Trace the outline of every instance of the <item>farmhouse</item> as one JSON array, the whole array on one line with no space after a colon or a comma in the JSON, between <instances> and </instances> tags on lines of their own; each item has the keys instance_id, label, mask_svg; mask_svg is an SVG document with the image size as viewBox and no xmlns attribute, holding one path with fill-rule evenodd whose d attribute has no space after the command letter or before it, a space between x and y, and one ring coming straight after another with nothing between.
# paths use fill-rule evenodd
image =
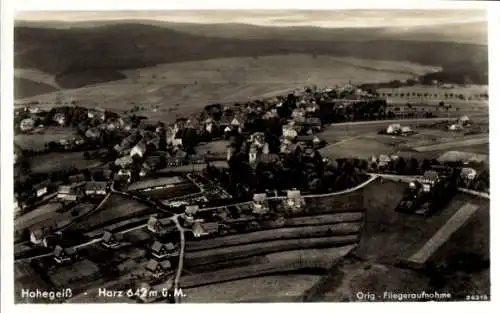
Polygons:
<instances>
[{"instance_id":1,"label":"farmhouse","mask_svg":"<svg viewBox=\"0 0 500 313\"><path fill-rule=\"evenodd\" d=\"M132 178L132 173L130 169L123 169L123 168L119 170L118 173L114 176L115 180L120 180L125 179L128 181L126 182L131 182Z\"/></svg>"},{"instance_id":2,"label":"farmhouse","mask_svg":"<svg viewBox=\"0 0 500 313\"><path fill-rule=\"evenodd\" d=\"M101 131L97 128L89 128L85 133L85 137L94 140L99 139L101 135Z\"/></svg>"},{"instance_id":3,"label":"farmhouse","mask_svg":"<svg viewBox=\"0 0 500 313\"><path fill-rule=\"evenodd\" d=\"M65 124L66 120L65 114L61 113L56 113L53 118L53 120L61 126L63 126Z\"/></svg>"},{"instance_id":4,"label":"farmhouse","mask_svg":"<svg viewBox=\"0 0 500 313\"><path fill-rule=\"evenodd\" d=\"M106 195L109 189L109 184L106 182L89 181L85 184L84 191L85 189L85 194L89 196L102 195Z\"/></svg>"},{"instance_id":5,"label":"farmhouse","mask_svg":"<svg viewBox=\"0 0 500 313\"><path fill-rule=\"evenodd\" d=\"M80 198L82 194L82 188L84 184L80 183L73 183L75 184L65 185L59 186L57 195L57 199L65 201L78 201Z\"/></svg>"},{"instance_id":6,"label":"farmhouse","mask_svg":"<svg viewBox=\"0 0 500 313\"><path fill-rule=\"evenodd\" d=\"M45 228L37 228L39 229L35 229L30 232L30 242L36 245L41 245L46 246L46 238L49 233L47 229Z\"/></svg>"},{"instance_id":7,"label":"farmhouse","mask_svg":"<svg viewBox=\"0 0 500 313\"><path fill-rule=\"evenodd\" d=\"M147 225L147 229L152 232L155 233L159 233L163 231L164 230L164 226L162 222L157 218L153 216L151 216L148 220Z\"/></svg>"},{"instance_id":8,"label":"farmhouse","mask_svg":"<svg viewBox=\"0 0 500 313\"><path fill-rule=\"evenodd\" d=\"M475 169L471 168L462 168L460 175L462 179L463 179L466 181L473 181L477 176L477 172Z\"/></svg>"},{"instance_id":9,"label":"farmhouse","mask_svg":"<svg viewBox=\"0 0 500 313\"><path fill-rule=\"evenodd\" d=\"M57 245L54 249L53 253L54 255L54 260L58 263L66 263L71 261L76 255L76 250L75 250L71 248L62 248L61 246Z\"/></svg>"},{"instance_id":10,"label":"farmhouse","mask_svg":"<svg viewBox=\"0 0 500 313\"><path fill-rule=\"evenodd\" d=\"M24 132L25 132L29 131L33 129L35 124L34 120L30 118L26 118L28 119L23 119L20 123L20 130Z\"/></svg>"},{"instance_id":11,"label":"farmhouse","mask_svg":"<svg viewBox=\"0 0 500 313\"><path fill-rule=\"evenodd\" d=\"M103 234L102 241L103 242L101 242L104 247L112 249L117 247L121 245L120 244L116 238L116 236L112 233L109 231L105 231Z\"/></svg>"},{"instance_id":12,"label":"farmhouse","mask_svg":"<svg viewBox=\"0 0 500 313\"><path fill-rule=\"evenodd\" d=\"M219 224L215 222L208 223L204 223L196 222L193 225L192 230L194 237L197 238L204 236L205 236L218 233L219 229Z\"/></svg>"},{"instance_id":13,"label":"farmhouse","mask_svg":"<svg viewBox=\"0 0 500 313\"><path fill-rule=\"evenodd\" d=\"M264 214L268 212L269 210L269 206L267 200L267 195L264 193L260 193L258 194L254 194L253 199L253 213L258 214Z\"/></svg>"},{"instance_id":14,"label":"farmhouse","mask_svg":"<svg viewBox=\"0 0 500 313\"><path fill-rule=\"evenodd\" d=\"M287 193L287 198L285 201L285 205L293 211L300 210L304 203L303 197L302 199L300 190L288 190Z\"/></svg>"},{"instance_id":15,"label":"farmhouse","mask_svg":"<svg viewBox=\"0 0 500 313\"><path fill-rule=\"evenodd\" d=\"M160 262L156 261L158 260L150 259L146 265L146 270L152 273L154 277L158 278L166 274L172 270L172 266L170 262L171 261L166 260L160 263Z\"/></svg>"},{"instance_id":16,"label":"farmhouse","mask_svg":"<svg viewBox=\"0 0 500 313\"><path fill-rule=\"evenodd\" d=\"M173 243L170 242L166 244L164 244L158 241L155 241L152 246L151 249L152 255L159 259L161 259L173 256L175 254L176 254L177 250Z\"/></svg>"},{"instance_id":17,"label":"farmhouse","mask_svg":"<svg viewBox=\"0 0 500 313\"><path fill-rule=\"evenodd\" d=\"M37 198L39 198L47 194L48 190L48 186L50 185L50 181L48 180L47 180L33 186L34 196Z\"/></svg>"},{"instance_id":18,"label":"farmhouse","mask_svg":"<svg viewBox=\"0 0 500 313\"><path fill-rule=\"evenodd\" d=\"M423 189L425 192L429 192L432 186L433 187L439 180L439 174L435 171L426 171L423 176L421 181L422 183Z\"/></svg>"},{"instance_id":19,"label":"farmhouse","mask_svg":"<svg viewBox=\"0 0 500 313\"><path fill-rule=\"evenodd\" d=\"M146 152L146 144L142 141L141 141L135 145L132 149L130 153L130 156L133 157L138 156L136 157L142 158Z\"/></svg>"}]
</instances>

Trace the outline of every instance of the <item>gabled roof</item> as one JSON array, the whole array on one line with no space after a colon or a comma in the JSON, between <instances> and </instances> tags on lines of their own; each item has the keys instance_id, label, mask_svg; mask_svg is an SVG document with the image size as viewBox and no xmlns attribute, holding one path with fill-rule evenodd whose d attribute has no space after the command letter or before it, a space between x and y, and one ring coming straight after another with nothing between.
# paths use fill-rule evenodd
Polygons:
<instances>
[{"instance_id":1,"label":"gabled roof","mask_svg":"<svg viewBox=\"0 0 500 313\"><path fill-rule=\"evenodd\" d=\"M145 267L147 267L145 268L151 271L155 271L160 263L157 261L153 259L150 259L147 263Z\"/></svg>"},{"instance_id":2,"label":"gabled roof","mask_svg":"<svg viewBox=\"0 0 500 313\"><path fill-rule=\"evenodd\" d=\"M113 238L114 240L114 235L109 231L105 231L103 234L103 238L101 239L105 242L108 242L112 240Z\"/></svg>"},{"instance_id":3,"label":"gabled roof","mask_svg":"<svg viewBox=\"0 0 500 313\"><path fill-rule=\"evenodd\" d=\"M258 194L254 194L253 197L253 201L258 202L263 202L267 199L267 195L264 193L260 193Z\"/></svg>"},{"instance_id":4,"label":"gabled roof","mask_svg":"<svg viewBox=\"0 0 500 313\"><path fill-rule=\"evenodd\" d=\"M85 189L90 190L106 190L108 185L108 183L107 182L89 181L85 183Z\"/></svg>"},{"instance_id":5,"label":"gabled roof","mask_svg":"<svg viewBox=\"0 0 500 313\"><path fill-rule=\"evenodd\" d=\"M159 252L164 246L161 242L157 241L155 241L152 246L151 249L154 252Z\"/></svg>"}]
</instances>

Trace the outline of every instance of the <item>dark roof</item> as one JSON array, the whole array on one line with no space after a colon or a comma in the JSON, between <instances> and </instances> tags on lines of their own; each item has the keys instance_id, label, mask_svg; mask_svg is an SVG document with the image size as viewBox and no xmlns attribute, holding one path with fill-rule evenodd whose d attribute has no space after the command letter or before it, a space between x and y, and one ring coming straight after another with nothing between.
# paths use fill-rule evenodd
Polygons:
<instances>
[{"instance_id":1,"label":"dark roof","mask_svg":"<svg viewBox=\"0 0 500 313\"><path fill-rule=\"evenodd\" d=\"M113 238L114 240L114 235L109 231L105 231L103 235L103 240L104 242L108 242L112 240Z\"/></svg>"},{"instance_id":2,"label":"dark roof","mask_svg":"<svg viewBox=\"0 0 500 313\"><path fill-rule=\"evenodd\" d=\"M157 241L155 241L152 246L151 249L154 252L159 252L164 246L161 242Z\"/></svg>"},{"instance_id":3,"label":"dark roof","mask_svg":"<svg viewBox=\"0 0 500 313\"><path fill-rule=\"evenodd\" d=\"M85 183L85 189L90 190L106 190L108 185L108 183L107 182L89 181Z\"/></svg>"},{"instance_id":4,"label":"dark roof","mask_svg":"<svg viewBox=\"0 0 500 313\"><path fill-rule=\"evenodd\" d=\"M150 259L146 265L146 269L153 271L157 269L157 267L160 263L157 261L153 259L151 259L151 261Z\"/></svg>"},{"instance_id":5,"label":"dark roof","mask_svg":"<svg viewBox=\"0 0 500 313\"><path fill-rule=\"evenodd\" d=\"M33 186L34 189L38 189L48 187L50 184L50 180L46 180L44 181L39 183Z\"/></svg>"},{"instance_id":6,"label":"dark roof","mask_svg":"<svg viewBox=\"0 0 500 313\"><path fill-rule=\"evenodd\" d=\"M68 178L70 182L79 182L87 180L85 179L85 175L83 174L78 174L70 176Z\"/></svg>"}]
</instances>

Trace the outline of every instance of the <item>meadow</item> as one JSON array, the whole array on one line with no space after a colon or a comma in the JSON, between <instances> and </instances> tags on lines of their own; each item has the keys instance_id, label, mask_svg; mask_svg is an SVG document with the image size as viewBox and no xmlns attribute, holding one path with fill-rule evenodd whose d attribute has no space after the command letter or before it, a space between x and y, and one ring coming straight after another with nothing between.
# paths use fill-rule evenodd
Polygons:
<instances>
[{"instance_id":1,"label":"meadow","mask_svg":"<svg viewBox=\"0 0 500 313\"><path fill-rule=\"evenodd\" d=\"M299 54L285 54L287 55L232 58L222 58L199 61L181 62L123 71L127 78L121 80L44 94L20 100L17 102L41 101L50 107L58 99L76 99L79 105L90 107L98 106L107 109L120 111L129 110L137 106L139 110L138 114L166 121L171 120L183 115L188 115L211 103L227 103L248 101L248 99L269 96L273 94L286 94L290 89L312 84L323 86L332 86L338 84L344 84L350 80L354 83L387 81L395 79L405 79L424 72L432 72L437 68L399 61L375 61L363 59L345 58Z\"/></svg>"}]
</instances>

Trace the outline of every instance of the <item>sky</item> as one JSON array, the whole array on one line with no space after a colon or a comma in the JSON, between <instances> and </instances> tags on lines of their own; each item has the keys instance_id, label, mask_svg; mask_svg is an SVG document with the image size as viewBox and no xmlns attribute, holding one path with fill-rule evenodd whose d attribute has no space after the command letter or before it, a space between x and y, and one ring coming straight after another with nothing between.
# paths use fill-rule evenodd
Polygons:
<instances>
[{"instance_id":1,"label":"sky","mask_svg":"<svg viewBox=\"0 0 500 313\"><path fill-rule=\"evenodd\" d=\"M487 22L486 11L469 9L455 10L433 10L329 10L308 10L240 10L170 11L32 11L18 12L15 20L24 21L61 21L65 22L131 20L148 20L169 22L210 24L215 23L239 23L263 26L312 26L336 28L337 27L420 27L469 22Z\"/></svg>"}]
</instances>

